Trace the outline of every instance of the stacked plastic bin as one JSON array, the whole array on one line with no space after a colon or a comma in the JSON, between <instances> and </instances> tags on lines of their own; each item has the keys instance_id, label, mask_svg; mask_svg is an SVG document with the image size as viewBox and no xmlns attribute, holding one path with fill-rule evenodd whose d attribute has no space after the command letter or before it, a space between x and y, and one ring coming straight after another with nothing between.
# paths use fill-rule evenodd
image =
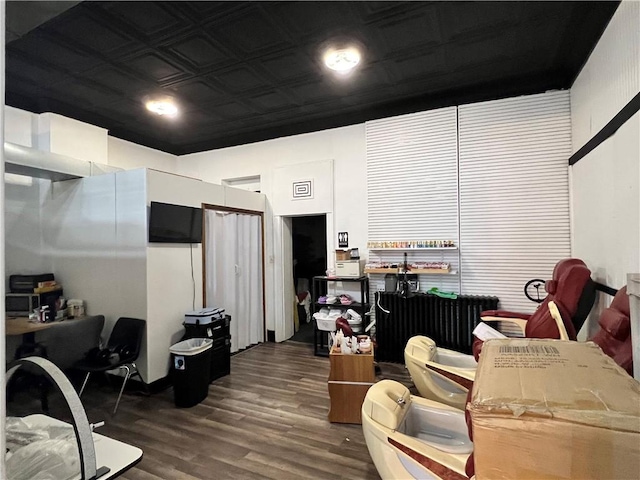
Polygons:
<instances>
[{"instance_id":1,"label":"stacked plastic bin","mask_svg":"<svg viewBox=\"0 0 640 480\"><path fill-rule=\"evenodd\" d=\"M185 319L184 326L186 331L183 340L194 338L207 338L212 340L210 381L217 379L230 374L230 355L231 343L230 326L231 318L229 315L225 315L223 310L219 309L205 309L185 314Z\"/></svg>"}]
</instances>

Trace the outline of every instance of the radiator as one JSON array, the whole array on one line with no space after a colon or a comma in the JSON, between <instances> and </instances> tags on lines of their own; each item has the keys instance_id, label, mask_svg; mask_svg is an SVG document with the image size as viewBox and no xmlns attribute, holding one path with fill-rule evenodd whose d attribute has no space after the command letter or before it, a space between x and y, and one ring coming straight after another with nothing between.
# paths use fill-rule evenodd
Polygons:
<instances>
[{"instance_id":1,"label":"radiator","mask_svg":"<svg viewBox=\"0 0 640 480\"><path fill-rule=\"evenodd\" d=\"M442 298L432 294L416 293L413 297L405 298L397 293L376 292L376 338L377 346L376 357L378 361L399 362L404 364L404 348L408 339L416 335L424 335L433 339L438 346L466 353L471 353L472 339L472 331L480 320L480 313L485 310L498 309L498 297L461 295L454 299ZM389 314L382 311L380 307L390 312Z\"/></svg>"}]
</instances>

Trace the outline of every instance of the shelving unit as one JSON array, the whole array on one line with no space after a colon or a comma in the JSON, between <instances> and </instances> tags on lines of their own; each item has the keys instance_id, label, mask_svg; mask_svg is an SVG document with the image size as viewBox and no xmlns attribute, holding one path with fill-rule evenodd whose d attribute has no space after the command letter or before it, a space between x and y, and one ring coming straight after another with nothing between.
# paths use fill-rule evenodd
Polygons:
<instances>
[{"instance_id":1,"label":"shelving unit","mask_svg":"<svg viewBox=\"0 0 640 480\"><path fill-rule=\"evenodd\" d=\"M408 252L417 251L441 251L454 250L458 250L458 247L431 247L399 248L373 248L369 249L370 252L383 251Z\"/></svg>"},{"instance_id":2,"label":"shelving unit","mask_svg":"<svg viewBox=\"0 0 640 480\"><path fill-rule=\"evenodd\" d=\"M408 269L407 272L409 274L414 274L447 275L457 275L457 270L427 269ZM365 273L380 274L403 274L404 270L401 268L376 268L374 269L364 269Z\"/></svg>"},{"instance_id":3,"label":"shelving unit","mask_svg":"<svg viewBox=\"0 0 640 480\"><path fill-rule=\"evenodd\" d=\"M425 291L432 287L437 287L447 291L460 291L460 251L458 245L442 247L382 247L369 249L369 262L374 263L378 261L382 263L393 265L393 267L373 268L365 268L364 272L371 277L371 284L374 291L384 289L384 275L394 274L400 276L404 274L403 264L405 252L407 256L409 265L413 262L445 262L450 265L450 269L414 268L409 268L406 273L423 277L419 280L421 291Z\"/></svg>"},{"instance_id":4,"label":"shelving unit","mask_svg":"<svg viewBox=\"0 0 640 480\"><path fill-rule=\"evenodd\" d=\"M312 306L313 313L318 312L322 307L338 308L344 311L351 308L361 315L364 329L366 325L366 319L365 315L368 311L370 307L369 298L369 279L366 275L357 278L349 277L337 277L317 276L313 277L312 288ZM330 285L334 285L338 282L353 283L358 283L360 288L360 302L352 302L350 305L318 303L318 298L327 294ZM329 331L318 330L316 320L313 321L314 335L314 355L319 356L329 356L328 345Z\"/></svg>"}]
</instances>

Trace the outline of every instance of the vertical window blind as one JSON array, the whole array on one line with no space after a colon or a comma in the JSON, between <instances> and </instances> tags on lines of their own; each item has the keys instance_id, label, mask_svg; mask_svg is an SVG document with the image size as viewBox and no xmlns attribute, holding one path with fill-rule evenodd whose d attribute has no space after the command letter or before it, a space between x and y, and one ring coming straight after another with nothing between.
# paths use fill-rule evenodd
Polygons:
<instances>
[{"instance_id":1,"label":"vertical window blind","mask_svg":"<svg viewBox=\"0 0 640 480\"><path fill-rule=\"evenodd\" d=\"M441 109L366 122L367 181L368 201L368 241L452 240L458 246L458 185L456 107ZM445 261L451 263L453 272L459 270L458 250L440 251L421 251L409 252L409 261ZM426 290L435 286L448 291L459 291L459 278L458 273L450 275L420 275L420 290ZM385 251L370 250L369 259L400 263L403 259L403 252L399 250ZM371 275L372 291L384 285L384 275Z\"/></svg>"},{"instance_id":2,"label":"vertical window blind","mask_svg":"<svg viewBox=\"0 0 640 480\"><path fill-rule=\"evenodd\" d=\"M501 308L531 311L537 306L524 297L523 287L528 280L535 278L549 279L555 262L570 255L570 220L567 158L571 155L571 133L569 92L559 91L405 115L366 123L368 210L368 241L390 241L431 239L454 240L460 250L448 251L412 251L409 261L448 261L456 275L420 275L420 286L423 291L435 286L465 294L499 296ZM369 259L398 263L404 259L402 250L378 251L374 249L369 251ZM371 275L371 290L384 288L384 275Z\"/></svg>"},{"instance_id":3,"label":"vertical window blind","mask_svg":"<svg viewBox=\"0 0 640 480\"><path fill-rule=\"evenodd\" d=\"M501 309L532 311L536 306L523 295L524 283L533 278L549 279L556 262L570 255L570 220L567 158L571 155L571 132L569 92L561 91L462 106L458 107L459 149L460 239L461 257L461 289L464 294L486 294L499 296Z\"/></svg>"}]
</instances>

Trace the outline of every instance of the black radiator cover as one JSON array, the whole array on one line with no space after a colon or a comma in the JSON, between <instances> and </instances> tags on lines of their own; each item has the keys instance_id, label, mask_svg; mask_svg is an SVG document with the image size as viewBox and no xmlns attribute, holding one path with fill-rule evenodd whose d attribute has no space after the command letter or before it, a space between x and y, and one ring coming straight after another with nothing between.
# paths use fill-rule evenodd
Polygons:
<instances>
[{"instance_id":1,"label":"black radiator cover","mask_svg":"<svg viewBox=\"0 0 640 480\"><path fill-rule=\"evenodd\" d=\"M433 294L417 293L408 298L396 293L377 292L376 311L376 360L381 361L404 363L404 349L408 339L417 335L424 335L433 339L438 346L466 353L471 353L472 341L472 331L480 321L480 312L498 308L499 298L490 296L480 296L460 295L455 299L442 298ZM391 313L387 314L381 310L380 306Z\"/></svg>"}]
</instances>

